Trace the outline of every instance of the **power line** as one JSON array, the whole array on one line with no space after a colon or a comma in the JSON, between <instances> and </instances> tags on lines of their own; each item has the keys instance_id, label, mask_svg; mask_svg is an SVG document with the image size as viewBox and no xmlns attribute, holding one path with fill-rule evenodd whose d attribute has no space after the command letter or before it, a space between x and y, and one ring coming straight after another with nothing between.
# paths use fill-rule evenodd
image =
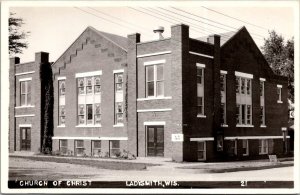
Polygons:
<instances>
[{"instance_id":1,"label":"power line","mask_svg":"<svg viewBox=\"0 0 300 195\"><path fill-rule=\"evenodd\" d=\"M155 8L151 8L152 11L157 13L158 14L164 16L162 17L167 17L182 23L183 22L188 23L186 24L190 24L192 28L196 28L209 33L215 33L212 30L200 27L196 24L189 22L185 20L180 19L166 13L164 13L154 9ZM196 25L194 26L191 25Z\"/></svg>"},{"instance_id":2,"label":"power line","mask_svg":"<svg viewBox=\"0 0 300 195\"><path fill-rule=\"evenodd\" d=\"M97 12L106 16L113 18L117 20L119 20L132 26L143 29L143 30L147 35L151 36L149 32L148 34L149 30L145 29L145 28L135 24L129 22L125 20L123 20L119 18L105 13L93 8L89 7L88 8Z\"/></svg>"},{"instance_id":3,"label":"power line","mask_svg":"<svg viewBox=\"0 0 300 195\"><path fill-rule=\"evenodd\" d=\"M228 27L228 28L232 28L232 29L236 30L238 29L228 25L226 25L210 19L208 19L204 17L199 16L185 11L178 8L172 7L170 8L172 8L178 11L179 11L192 15L203 19L217 24Z\"/></svg>"},{"instance_id":4,"label":"power line","mask_svg":"<svg viewBox=\"0 0 300 195\"><path fill-rule=\"evenodd\" d=\"M77 7L73 7L75 8L90 15L92 15L105 21L108 22L115 24L119 26L122 26L124 28L129 29L129 27L119 23L112 21L97 15L90 12L84 10ZM135 28L134 31L136 30Z\"/></svg>"},{"instance_id":5,"label":"power line","mask_svg":"<svg viewBox=\"0 0 300 195\"><path fill-rule=\"evenodd\" d=\"M172 18L165 15L161 13L157 13L156 11L158 10L148 8L151 10L149 10L145 8L141 8L148 11L153 12L156 14L160 15L167 18L181 23L182 21L183 20L179 20L175 18L174 20L174 17ZM205 29L199 28L197 29L201 29L199 30L203 31L201 32L197 30L192 29L196 32L203 33L205 32L202 32L206 30ZM193 28L197 28L192 26L191 26Z\"/></svg>"},{"instance_id":6,"label":"power line","mask_svg":"<svg viewBox=\"0 0 300 195\"><path fill-rule=\"evenodd\" d=\"M180 9L172 7L174 9L181 11L190 15L195 16L199 18L203 18L203 17L190 13ZM264 38L264 37L260 35L255 33L250 33L253 35L257 35L255 36L262 37L260 38L256 38L259 39ZM220 27L214 26L221 29L226 30L226 29ZM236 29L234 30L239 30L237 28L231 27L230 28Z\"/></svg>"},{"instance_id":7,"label":"power line","mask_svg":"<svg viewBox=\"0 0 300 195\"><path fill-rule=\"evenodd\" d=\"M134 10L138 12L142 12L141 13L149 15L158 19L159 19L169 22L167 23L175 24L177 23L173 22L174 18L172 18L172 21L168 20L167 20L164 18L162 18L156 15L151 14L147 12L143 11L130 7L127 7ZM225 35L224 34L223 39L227 40L224 38L226 37L228 38L227 41L230 37ZM194 29L191 30L198 32L200 32ZM144 8L142 8L148 11L150 11ZM182 22L182 20L179 20L179 22ZM194 28L196 27L190 26ZM151 12L153 12L152 10ZM213 31L212 33L214 33Z\"/></svg>"},{"instance_id":8,"label":"power line","mask_svg":"<svg viewBox=\"0 0 300 195\"><path fill-rule=\"evenodd\" d=\"M228 31L230 30L217 26L216 26L212 24L204 22L200 20L195 19L181 14L175 12L162 8L159 9L164 9L164 10L180 16L186 18L190 19L191 20L192 20L205 24L213 27L222 29Z\"/></svg>"},{"instance_id":9,"label":"power line","mask_svg":"<svg viewBox=\"0 0 300 195\"><path fill-rule=\"evenodd\" d=\"M262 29L267 30L268 30L268 29L258 25L254 24L251 23L246 21L242 20L239 19L223 13L217 11L206 7L204 6L200 6L208 10L219 14L235 20L248 24Z\"/></svg>"}]
</instances>

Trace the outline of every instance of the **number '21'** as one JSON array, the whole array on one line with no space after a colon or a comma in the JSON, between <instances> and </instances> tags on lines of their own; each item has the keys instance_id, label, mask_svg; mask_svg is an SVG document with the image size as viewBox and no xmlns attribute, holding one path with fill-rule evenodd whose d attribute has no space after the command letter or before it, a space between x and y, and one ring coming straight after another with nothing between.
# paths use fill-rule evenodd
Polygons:
<instances>
[{"instance_id":1,"label":"number '21'","mask_svg":"<svg viewBox=\"0 0 300 195\"><path fill-rule=\"evenodd\" d=\"M247 185L247 181L241 181L241 187L246 187Z\"/></svg>"}]
</instances>

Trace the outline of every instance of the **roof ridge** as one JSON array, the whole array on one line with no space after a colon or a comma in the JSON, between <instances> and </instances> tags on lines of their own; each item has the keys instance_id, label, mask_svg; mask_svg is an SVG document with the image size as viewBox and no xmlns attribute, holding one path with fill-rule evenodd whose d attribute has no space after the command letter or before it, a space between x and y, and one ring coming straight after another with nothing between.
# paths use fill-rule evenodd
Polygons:
<instances>
[{"instance_id":1,"label":"roof ridge","mask_svg":"<svg viewBox=\"0 0 300 195\"><path fill-rule=\"evenodd\" d=\"M88 28L89 28L102 36L109 41L113 43L122 49L126 52L127 52L127 49L123 46L120 45L120 44L113 40L109 37L107 35L111 36L115 36L120 38L128 40L126 39L128 38L118 35L114 34L101 31L98 30L91 26L88 26Z\"/></svg>"}]
</instances>

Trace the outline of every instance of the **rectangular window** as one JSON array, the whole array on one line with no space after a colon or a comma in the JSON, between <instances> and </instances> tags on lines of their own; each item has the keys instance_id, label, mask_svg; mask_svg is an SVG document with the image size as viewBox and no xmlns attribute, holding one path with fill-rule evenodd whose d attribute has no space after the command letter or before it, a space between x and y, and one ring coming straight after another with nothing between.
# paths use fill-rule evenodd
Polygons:
<instances>
[{"instance_id":1,"label":"rectangular window","mask_svg":"<svg viewBox=\"0 0 300 195\"><path fill-rule=\"evenodd\" d=\"M246 79L246 87L247 95L251 95L251 90L252 92L251 87L251 80L250 79Z\"/></svg>"},{"instance_id":2,"label":"rectangular window","mask_svg":"<svg viewBox=\"0 0 300 195\"><path fill-rule=\"evenodd\" d=\"M123 89L124 88L123 83L123 73L116 73L114 74L115 82L115 97L114 114L114 124L123 124Z\"/></svg>"},{"instance_id":3,"label":"rectangular window","mask_svg":"<svg viewBox=\"0 0 300 195\"><path fill-rule=\"evenodd\" d=\"M261 118L260 122L261 126L265 126L265 109L264 98L265 100L264 95L265 94L264 90L265 92L264 87L264 81L260 81L260 108L261 106L260 115L260 120Z\"/></svg>"},{"instance_id":4,"label":"rectangular window","mask_svg":"<svg viewBox=\"0 0 300 195\"><path fill-rule=\"evenodd\" d=\"M282 86L277 86L277 91L278 99L278 103L282 103Z\"/></svg>"},{"instance_id":5,"label":"rectangular window","mask_svg":"<svg viewBox=\"0 0 300 195\"><path fill-rule=\"evenodd\" d=\"M146 66L146 97L157 97L164 96L164 65L162 64L159 64L155 65L150 65Z\"/></svg>"},{"instance_id":6,"label":"rectangular window","mask_svg":"<svg viewBox=\"0 0 300 195\"><path fill-rule=\"evenodd\" d=\"M246 119L246 105L244 104L240 105L242 106L241 109L241 120L242 124L246 124L245 117Z\"/></svg>"},{"instance_id":7,"label":"rectangular window","mask_svg":"<svg viewBox=\"0 0 300 195\"><path fill-rule=\"evenodd\" d=\"M228 154L231 156L236 156L237 154L237 140L228 140Z\"/></svg>"},{"instance_id":8,"label":"rectangular window","mask_svg":"<svg viewBox=\"0 0 300 195\"><path fill-rule=\"evenodd\" d=\"M262 139L260 139L259 142L259 154L268 154L268 140Z\"/></svg>"},{"instance_id":9,"label":"rectangular window","mask_svg":"<svg viewBox=\"0 0 300 195\"><path fill-rule=\"evenodd\" d=\"M197 116L205 115L204 108L204 68L205 67L197 66Z\"/></svg>"},{"instance_id":10,"label":"rectangular window","mask_svg":"<svg viewBox=\"0 0 300 195\"><path fill-rule=\"evenodd\" d=\"M246 121L247 126L248 125L251 125L252 123L252 106L251 105L247 105Z\"/></svg>"},{"instance_id":11,"label":"rectangular window","mask_svg":"<svg viewBox=\"0 0 300 195\"><path fill-rule=\"evenodd\" d=\"M246 82L245 78L241 78L241 94L245 94L245 82Z\"/></svg>"},{"instance_id":12,"label":"rectangular window","mask_svg":"<svg viewBox=\"0 0 300 195\"><path fill-rule=\"evenodd\" d=\"M85 124L85 108L83 104L82 104L78 106L78 118L79 124Z\"/></svg>"},{"instance_id":13,"label":"rectangular window","mask_svg":"<svg viewBox=\"0 0 300 195\"><path fill-rule=\"evenodd\" d=\"M67 154L68 150L68 144L67 140L59 140L59 150L61 154Z\"/></svg>"},{"instance_id":14,"label":"rectangular window","mask_svg":"<svg viewBox=\"0 0 300 195\"><path fill-rule=\"evenodd\" d=\"M110 157L116 157L120 156L120 141L118 140L113 140L111 141L110 142Z\"/></svg>"},{"instance_id":15,"label":"rectangular window","mask_svg":"<svg viewBox=\"0 0 300 195\"><path fill-rule=\"evenodd\" d=\"M252 125L252 107L251 105L241 104L237 104L236 107L236 118L237 124L242 125Z\"/></svg>"},{"instance_id":16,"label":"rectangular window","mask_svg":"<svg viewBox=\"0 0 300 195\"><path fill-rule=\"evenodd\" d=\"M237 124L241 124L241 116L240 109L241 105L239 104L237 104L236 107L236 122Z\"/></svg>"},{"instance_id":17,"label":"rectangular window","mask_svg":"<svg viewBox=\"0 0 300 195\"><path fill-rule=\"evenodd\" d=\"M115 113L115 124L122 124L123 122L123 103L121 102L117 102L115 106L116 110L115 111L116 115Z\"/></svg>"},{"instance_id":18,"label":"rectangular window","mask_svg":"<svg viewBox=\"0 0 300 195\"><path fill-rule=\"evenodd\" d=\"M260 121L261 125L265 125L265 115L264 106L261 106L260 113Z\"/></svg>"},{"instance_id":19,"label":"rectangular window","mask_svg":"<svg viewBox=\"0 0 300 195\"><path fill-rule=\"evenodd\" d=\"M197 67L197 82L198 84L202 84L204 79L204 69L199 67Z\"/></svg>"},{"instance_id":20,"label":"rectangular window","mask_svg":"<svg viewBox=\"0 0 300 195\"><path fill-rule=\"evenodd\" d=\"M260 81L260 95L261 97L264 96L264 82L262 81Z\"/></svg>"},{"instance_id":21,"label":"rectangular window","mask_svg":"<svg viewBox=\"0 0 300 195\"><path fill-rule=\"evenodd\" d=\"M197 111L198 115L204 115L204 107L203 102L204 104L203 99L203 97L197 97Z\"/></svg>"},{"instance_id":22,"label":"rectangular window","mask_svg":"<svg viewBox=\"0 0 300 195\"><path fill-rule=\"evenodd\" d=\"M115 90L118 91L123 91L123 73L116 73L115 76Z\"/></svg>"},{"instance_id":23,"label":"rectangular window","mask_svg":"<svg viewBox=\"0 0 300 195\"><path fill-rule=\"evenodd\" d=\"M93 75L95 76L81 77L77 78L77 84L78 90L77 92L78 108L77 112L78 116L78 125L83 125L81 126L88 125L101 125L101 84L100 75Z\"/></svg>"},{"instance_id":24,"label":"rectangular window","mask_svg":"<svg viewBox=\"0 0 300 195\"><path fill-rule=\"evenodd\" d=\"M20 84L20 105L22 106L26 106L31 105L31 81L29 80L27 81L21 81Z\"/></svg>"},{"instance_id":25,"label":"rectangular window","mask_svg":"<svg viewBox=\"0 0 300 195\"><path fill-rule=\"evenodd\" d=\"M221 103L221 113L220 111L221 117L221 125L226 125L226 107L224 103Z\"/></svg>"},{"instance_id":26,"label":"rectangular window","mask_svg":"<svg viewBox=\"0 0 300 195\"><path fill-rule=\"evenodd\" d=\"M93 78L91 77L87 77L86 80L86 93L88 94L92 94L93 92L93 87L92 82Z\"/></svg>"},{"instance_id":27,"label":"rectangular window","mask_svg":"<svg viewBox=\"0 0 300 195\"><path fill-rule=\"evenodd\" d=\"M59 116L58 125L60 126L64 126L65 124L66 113L65 110L65 89L66 91L65 84L65 80L58 80L58 85L59 89L58 94L58 100L59 98L58 102L59 102L58 104L59 114L58 118Z\"/></svg>"},{"instance_id":28,"label":"rectangular window","mask_svg":"<svg viewBox=\"0 0 300 195\"><path fill-rule=\"evenodd\" d=\"M226 125L226 74L222 74L221 72L220 77L220 82L221 104L221 111L220 109L221 117L221 124L222 126Z\"/></svg>"},{"instance_id":29,"label":"rectangular window","mask_svg":"<svg viewBox=\"0 0 300 195\"><path fill-rule=\"evenodd\" d=\"M84 156L84 141L82 140L75 140L75 156Z\"/></svg>"},{"instance_id":30,"label":"rectangular window","mask_svg":"<svg viewBox=\"0 0 300 195\"><path fill-rule=\"evenodd\" d=\"M97 156L98 158L101 154L101 141L99 140L93 140L92 143L92 156Z\"/></svg>"},{"instance_id":31,"label":"rectangular window","mask_svg":"<svg viewBox=\"0 0 300 195\"><path fill-rule=\"evenodd\" d=\"M94 90L95 94L99 94L101 91L100 76L95 76L94 79Z\"/></svg>"},{"instance_id":32,"label":"rectangular window","mask_svg":"<svg viewBox=\"0 0 300 195\"><path fill-rule=\"evenodd\" d=\"M224 91L225 93L226 89L226 75L225 74L221 74L220 77L220 88L221 92Z\"/></svg>"},{"instance_id":33,"label":"rectangular window","mask_svg":"<svg viewBox=\"0 0 300 195\"><path fill-rule=\"evenodd\" d=\"M201 161L206 160L206 142L202 141L203 142L197 142L197 153L198 161Z\"/></svg>"},{"instance_id":34,"label":"rectangular window","mask_svg":"<svg viewBox=\"0 0 300 195\"><path fill-rule=\"evenodd\" d=\"M248 140L242 140L243 148L243 156L248 156L249 154L249 149Z\"/></svg>"},{"instance_id":35,"label":"rectangular window","mask_svg":"<svg viewBox=\"0 0 300 195\"><path fill-rule=\"evenodd\" d=\"M87 119L86 117L87 124L93 124L93 105L91 104L87 104L86 107Z\"/></svg>"},{"instance_id":36,"label":"rectangular window","mask_svg":"<svg viewBox=\"0 0 300 195\"><path fill-rule=\"evenodd\" d=\"M101 124L101 108L100 104L95 104L95 113L94 111L95 115L94 120L95 120L94 124Z\"/></svg>"},{"instance_id":37,"label":"rectangular window","mask_svg":"<svg viewBox=\"0 0 300 195\"><path fill-rule=\"evenodd\" d=\"M59 106L59 125L65 125L65 115L66 117L65 110L65 106Z\"/></svg>"},{"instance_id":38,"label":"rectangular window","mask_svg":"<svg viewBox=\"0 0 300 195\"><path fill-rule=\"evenodd\" d=\"M236 77L235 83L236 87L236 92L237 94L240 93L240 77Z\"/></svg>"},{"instance_id":39,"label":"rectangular window","mask_svg":"<svg viewBox=\"0 0 300 195\"><path fill-rule=\"evenodd\" d=\"M273 139L269 139L268 142L268 154L273 154L274 150L274 143Z\"/></svg>"}]
</instances>

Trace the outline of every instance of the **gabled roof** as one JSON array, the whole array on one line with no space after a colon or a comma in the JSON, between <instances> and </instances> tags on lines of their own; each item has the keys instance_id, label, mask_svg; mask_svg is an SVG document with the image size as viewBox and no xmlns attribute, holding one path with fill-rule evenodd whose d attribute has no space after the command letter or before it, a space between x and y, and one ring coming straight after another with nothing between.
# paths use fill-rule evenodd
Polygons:
<instances>
[{"instance_id":1,"label":"gabled roof","mask_svg":"<svg viewBox=\"0 0 300 195\"><path fill-rule=\"evenodd\" d=\"M222 46L239 32L243 27L238 30L236 31L231 31L223 33L219 33L218 35L220 35L220 46ZM208 40L207 40L209 36L205 36L197 38L199 40L204 42L208 42Z\"/></svg>"},{"instance_id":2,"label":"gabled roof","mask_svg":"<svg viewBox=\"0 0 300 195\"><path fill-rule=\"evenodd\" d=\"M122 49L126 51L127 53L127 45L128 39L125 37L124 37L117 35L101 31L98 30L90 26L89 27L87 27L91 29L105 38L118 46Z\"/></svg>"},{"instance_id":3,"label":"gabled roof","mask_svg":"<svg viewBox=\"0 0 300 195\"><path fill-rule=\"evenodd\" d=\"M118 47L126 52L127 52L127 43L128 39L124 37L117 35L105 32L99 31L96 29L90 26L88 26L74 42L68 47L65 51L52 65L56 64L66 53L79 38L88 30L90 30L94 32L100 36L106 39L114 44Z\"/></svg>"}]
</instances>

